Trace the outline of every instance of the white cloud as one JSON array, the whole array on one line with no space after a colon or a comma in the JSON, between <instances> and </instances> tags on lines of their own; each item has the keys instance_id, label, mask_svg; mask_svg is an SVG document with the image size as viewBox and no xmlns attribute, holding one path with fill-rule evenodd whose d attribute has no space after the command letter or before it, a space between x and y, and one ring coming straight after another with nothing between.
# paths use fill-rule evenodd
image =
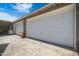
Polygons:
<instances>
[{"instance_id":1,"label":"white cloud","mask_svg":"<svg viewBox=\"0 0 79 59\"><path fill-rule=\"evenodd\" d=\"M0 10L5 10L2 8L0 8Z\"/></svg>"},{"instance_id":2,"label":"white cloud","mask_svg":"<svg viewBox=\"0 0 79 59\"><path fill-rule=\"evenodd\" d=\"M18 18L14 16L13 16L6 12L0 12L0 20L12 21L16 20Z\"/></svg>"},{"instance_id":3,"label":"white cloud","mask_svg":"<svg viewBox=\"0 0 79 59\"><path fill-rule=\"evenodd\" d=\"M13 5L13 9L18 10L16 11L22 12L29 13L31 8L32 8L32 3L17 3L14 7Z\"/></svg>"}]
</instances>

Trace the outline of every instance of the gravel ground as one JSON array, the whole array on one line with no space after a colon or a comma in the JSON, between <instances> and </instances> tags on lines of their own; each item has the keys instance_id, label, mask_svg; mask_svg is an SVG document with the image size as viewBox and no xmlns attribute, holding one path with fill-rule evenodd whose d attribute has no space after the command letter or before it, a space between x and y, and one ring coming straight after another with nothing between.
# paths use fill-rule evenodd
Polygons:
<instances>
[{"instance_id":1,"label":"gravel ground","mask_svg":"<svg viewBox=\"0 0 79 59\"><path fill-rule=\"evenodd\" d=\"M24 39L19 36L15 35L12 35L8 36L1 36L0 39L0 45L3 44L7 44L8 42L8 45L4 52L1 54L4 56L77 56L78 54L74 51L68 49L53 45L38 41L27 38L24 38Z\"/></svg>"}]
</instances>

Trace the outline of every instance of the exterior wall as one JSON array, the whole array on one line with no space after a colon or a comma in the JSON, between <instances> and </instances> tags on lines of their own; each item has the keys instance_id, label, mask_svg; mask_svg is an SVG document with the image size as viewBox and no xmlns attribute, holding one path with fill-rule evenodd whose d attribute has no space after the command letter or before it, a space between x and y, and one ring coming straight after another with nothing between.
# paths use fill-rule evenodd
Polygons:
<instances>
[{"instance_id":1,"label":"exterior wall","mask_svg":"<svg viewBox=\"0 0 79 59\"><path fill-rule=\"evenodd\" d=\"M13 31L15 35L16 33L16 27L15 26L17 25L13 24Z\"/></svg>"},{"instance_id":2,"label":"exterior wall","mask_svg":"<svg viewBox=\"0 0 79 59\"><path fill-rule=\"evenodd\" d=\"M27 20L25 18L23 21L23 38L27 37L26 36L26 31L27 27L26 26Z\"/></svg>"},{"instance_id":3,"label":"exterior wall","mask_svg":"<svg viewBox=\"0 0 79 59\"><path fill-rule=\"evenodd\" d=\"M56 43L64 45L71 47L75 48L74 47L74 37L73 39L74 35L73 36L74 32L73 34L74 29L73 31L74 25L73 27L74 22L75 18L74 20L75 16L74 14L75 10L75 7L73 3L72 5L66 6L56 10L49 12L39 16L37 16L33 18L31 18L27 20L27 24L26 25L27 27L26 32L27 30L26 34L27 32L27 37L31 37L42 40Z\"/></svg>"},{"instance_id":4,"label":"exterior wall","mask_svg":"<svg viewBox=\"0 0 79 59\"><path fill-rule=\"evenodd\" d=\"M76 42L77 48L78 54L79 52L79 4L76 4L76 40L77 44Z\"/></svg>"},{"instance_id":5,"label":"exterior wall","mask_svg":"<svg viewBox=\"0 0 79 59\"><path fill-rule=\"evenodd\" d=\"M0 20L0 34L9 34L9 33L8 30L9 32L9 27L12 23L13 22L5 21Z\"/></svg>"},{"instance_id":6,"label":"exterior wall","mask_svg":"<svg viewBox=\"0 0 79 59\"><path fill-rule=\"evenodd\" d=\"M14 24L14 29L15 33L22 36L23 34L23 21L21 21Z\"/></svg>"},{"instance_id":7,"label":"exterior wall","mask_svg":"<svg viewBox=\"0 0 79 59\"><path fill-rule=\"evenodd\" d=\"M8 32L9 30L9 26L0 26L0 34L10 34Z\"/></svg>"}]
</instances>

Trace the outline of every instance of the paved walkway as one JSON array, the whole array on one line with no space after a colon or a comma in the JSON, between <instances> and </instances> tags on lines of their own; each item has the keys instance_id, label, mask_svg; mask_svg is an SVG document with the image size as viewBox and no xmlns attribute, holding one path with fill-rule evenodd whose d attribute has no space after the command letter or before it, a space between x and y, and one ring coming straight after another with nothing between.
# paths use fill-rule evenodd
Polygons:
<instances>
[{"instance_id":1,"label":"paved walkway","mask_svg":"<svg viewBox=\"0 0 79 59\"><path fill-rule=\"evenodd\" d=\"M19 36L15 35L12 35L8 36L0 36L0 45L3 44L8 44L8 45L2 54L4 56L77 56L77 53L71 50L65 49L66 48L61 48L61 47L49 44L34 40L28 38L24 38L24 39Z\"/></svg>"}]
</instances>

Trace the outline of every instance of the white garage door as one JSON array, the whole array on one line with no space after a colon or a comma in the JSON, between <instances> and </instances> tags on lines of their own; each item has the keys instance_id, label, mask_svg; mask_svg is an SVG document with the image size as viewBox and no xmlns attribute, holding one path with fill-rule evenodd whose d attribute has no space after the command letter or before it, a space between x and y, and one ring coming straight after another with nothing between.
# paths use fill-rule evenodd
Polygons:
<instances>
[{"instance_id":1,"label":"white garage door","mask_svg":"<svg viewBox=\"0 0 79 59\"><path fill-rule=\"evenodd\" d=\"M23 22L22 21L15 24L15 30L16 34L21 35L23 35Z\"/></svg>"},{"instance_id":2,"label":"white garage door","mask_svg":"<svg viewBox=\"0 0 79 59\"><path fill-rule=\"evenodd\" d=\"M74 13L74 5L72 4L73 5L69 5L62 8L60 8L56 10L49 12L39 16L33 17L35 18L28 19L27 24L27 36L30 37L31 37L42 40L56 43L64 45L71 47L73 47L73 39L74 41L73 36L73 27Z\"/></svg>"}]
</instances>

